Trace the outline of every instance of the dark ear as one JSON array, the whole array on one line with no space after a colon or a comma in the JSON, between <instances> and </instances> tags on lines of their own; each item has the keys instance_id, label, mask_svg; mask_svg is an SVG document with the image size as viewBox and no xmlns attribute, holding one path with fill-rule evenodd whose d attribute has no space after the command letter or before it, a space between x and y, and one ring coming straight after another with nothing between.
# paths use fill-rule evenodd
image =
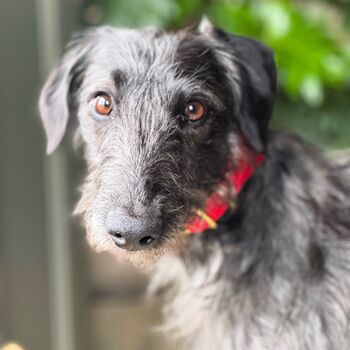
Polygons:
<instances>
[{"instance_id":1,"label":"dark ear","mask_svg":"<svg viewBox=\"0 0 350 350\"><path fill-rule=\"evenodd\" d=\"M49 154L53 152L62 140L67 126L69 115L69 102L71 93L73 93L81 83L83 73L86 68L86 44L84 43L83 36L72 41L67 48L66 52L51 73L41 91L39 102L39 109L41 118L43 123L47 138L47 153Z\"/></svg>"},{"instance_id":2,"label":"dark ear","mask_svg":"<svg viewBox=\"0 0 350 350\"><path fill-rule=\"evenodd\" d=\"M235 95L236 111L239 127L253 148L260 152L264 150L266 133L269 121L272 113L274 98L276 90L276 68L273 55L273 51L257 41L244 37L231 34L219 29L214 28L207 18L203 18L199 26L199 32L204 35L213 39L218 43L217 48L223 64L226 70Z\"/></svg>"}]
</instances>

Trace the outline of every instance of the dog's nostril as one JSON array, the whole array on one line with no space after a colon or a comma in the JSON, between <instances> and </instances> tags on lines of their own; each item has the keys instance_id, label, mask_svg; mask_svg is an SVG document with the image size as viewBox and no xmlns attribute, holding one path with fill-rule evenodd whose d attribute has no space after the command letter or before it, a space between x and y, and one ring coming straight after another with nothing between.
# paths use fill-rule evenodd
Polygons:
<instances>
[{"instance_id":1,"label":"dog's nostril","mask_svg":"<svg viewBox=\"0 0 350 350\"><path fill-rule=\"evenodd\" d=\"M116 243L120 246L122 246L126 245L127 241L126 243L126 239L119 234L118 233L115 237L115 239Z\"/></svg>"},{"instance_id":2,"label":"dog's nostril","mask_svg":"<svg viewBox=\"0 0 350 350\"><path fill-rule=\"evenodd\" d=\"M110 231L109 234L114 237L113 238L115 242L118 246L122 246L126 245L127 242L125 236L124 238L121 234L114 232Z\"/></svg>"},{"instance_id":3,"label":"dog's nostril","mask_svg":"<svg viewBox=\"0 0 350 350\"><path fill-rule=\"evenodd\" d=\"M153 242L155 238L154 238L150 236L146 236L142 238L141 238L139 242L141 246L143 246L148 245Z\"/></svg>"}]
</instances>

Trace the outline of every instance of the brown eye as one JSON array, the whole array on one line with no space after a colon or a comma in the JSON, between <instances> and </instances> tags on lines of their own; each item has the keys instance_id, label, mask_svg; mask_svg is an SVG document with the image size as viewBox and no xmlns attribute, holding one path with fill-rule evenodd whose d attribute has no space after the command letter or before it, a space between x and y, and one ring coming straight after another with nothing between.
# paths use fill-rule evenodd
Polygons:
<instances>
[{"instance_id":1,"label":"brown eye","mask_svg":"<svg viewBox=\"0 0 350 350\"><path fill-rule=\"evenodd\" d=\"M206 112L206 108L205 107L201 102L197 101L190 101L186 106L184 114L187 119L191 121L197 121L201 119L205 116Z\"/></svg>"},{"instance_id":2,"label":"brown eye","mask_svg":"<svg viewBox=\"0 0 350 350\"><path fill-rule=\"evenodd\" d=\"M112 110L112 99L107 95L100 95L95 98L95 105L94 107L97 113L103 116L106 116L110 114Z\"/></svg>"}]
</instances>

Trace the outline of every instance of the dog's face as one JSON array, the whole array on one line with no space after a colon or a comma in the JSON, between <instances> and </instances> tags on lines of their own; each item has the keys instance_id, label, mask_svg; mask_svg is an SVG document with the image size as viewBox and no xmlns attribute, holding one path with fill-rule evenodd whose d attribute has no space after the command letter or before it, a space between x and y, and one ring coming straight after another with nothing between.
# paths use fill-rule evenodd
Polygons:
<instances>
[{"instance_id":1,"label":"dog's face","mask_svg":"<svg viewBox=\"0 0 350 350\"><path fill-rule=\"evenodd\" d=\"M243 141L258 151L263 151L265 133L271 113L275 88L275 68L271 51L257 42L214 29L208 21L203 21L198 30L185 30L174 32L164 32L156 29L136 30L121 30L104 27L88 32L74 40L44 86L40 101L40 109L48 139L48 152L53 151L62 139L67 124L70 108L76 111L88 166L88 172L77 212L83 214L90 243L99 250L108 250L138 262L153 260L164 253L168 247L176 246L185 223L190 219L194 208L200 206L223 178L227 165L235 156Z\"/></svg>"}]
</instances>

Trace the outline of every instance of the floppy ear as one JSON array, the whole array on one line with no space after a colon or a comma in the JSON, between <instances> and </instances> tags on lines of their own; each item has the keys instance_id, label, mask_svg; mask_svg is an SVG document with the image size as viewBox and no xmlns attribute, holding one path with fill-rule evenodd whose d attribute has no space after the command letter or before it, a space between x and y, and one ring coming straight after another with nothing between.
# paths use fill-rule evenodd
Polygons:
<instances>
[{"instance_id":1,"label":"floppy ear","mask_svg":"<svg viewBox=\"0 0 350 350\"><path fill-rule=\"evenodd\" d=\"M222 53L221 57L233 86L235 97L237 118L238 118L239 127L253 148L259 152L264 150L267 127L272 113L274 100L276 89L276 69L273 51L264 45L252 39L228 33L220 29L214 28L207 18L203 18L198 28L200 33L211 38L218 42L218 51Z\"/></svg>"},{"instance_id":2,"label":"floppy ear","mask_svg":"<svg viewBox=\"0 0 350 350\"><path fill-rule=\"evenodd\" d=\"M41 118L43 123L47 138L47 153L50 154L55 150L63 138L67 125L69 117L69 101L71 93L80 85L83 73L86 67L86 48L81 37L71 42L67 48L66 52L49 76L41 91L39 102L39 109Z\"/></svg>"},{"instance_id":3,"label":"floppy ear","mask_svg":"<svg viewBox=\"0 0 350 350\"><path fill-rule=\"evenodd\" d=\"M268 124L272 114L275 94L276 92L276 67L275 65L273 51L257 41L248 38L227 33L219 29L215 29L215 35L226 45L227 49L231 54L234 69L230 74L237 74L238 69L238 86L240 90L238 99L240 102L237 109L237 115L240 129L246 137L248 141L255 150L260 152L264 150L265 146L265 141Z\"/></svg>"}]
</instances>

